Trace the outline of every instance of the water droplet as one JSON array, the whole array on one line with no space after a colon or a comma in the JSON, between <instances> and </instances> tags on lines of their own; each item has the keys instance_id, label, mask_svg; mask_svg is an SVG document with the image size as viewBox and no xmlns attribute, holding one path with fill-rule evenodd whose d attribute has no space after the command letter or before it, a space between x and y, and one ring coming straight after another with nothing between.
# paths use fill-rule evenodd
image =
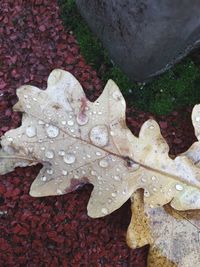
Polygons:
<instances>
[{"instance_id":1,"label":"water droplet","mask_svg":"<svg viewBox=\"0 0 200 267\"><path fill-rule=\"evenodd\" d=\"M64 120L62 121L61 122L62 125L66 125L67 122Z\"/></svg>"},{"instance_id":2,"label":"water droplet","mask_svg":"<svg viewBox=\"0 0 200 267\"><path fill-rule=\"evenodd\" d=\"M31 138L35 136L36 136L37 132L37 131L36 127L32 126L28 126L26 129L26 135Z\"/></svg>"},{"instance_id":3,"label":"water droplet","mask_svg":"<svg viewBox=\"0 0 200 267\"><path fill-rule=\"evenodd\" d=\"M8 136L6 139L8 140L6 141L12 142L13 140L13 138Z\"/></svg>"},{"instance_id":4,"label":"water droplet","mask_svg":"<svg viewBox=\"0 0 200 267\"><path fill-rule=\"evenodd\" d=\"M113 136L116 134L112 131L110 131L110 135Z\"/></svg>"},{"instance_id":5,"label":"water droplet","mask_svg":"<svg viewBox=\"0 0 200 267\"><path fill-rule=\"evenodd\" d=\"M146 182L146 178L144 177L142 177L141 180L144 184Z\"/></svg>"},{"instance_id":6,"label":"water droplet","mask_svg":"<svg viewBox=\"0 0 200 267\"><path fill-rule=\"evenodd\" d=\"M91 175L96 175L97 174L96 171L92 170L91 173Z\"/></svg>"},{"instance_id":7,"label":"water droplet","mask_svg":"<svg viewBox=\"0 0 200 267\"><path fill-rule=\"evenodd\" d=\"M63 159L65 163L70 164L74 163L76 159L74 154L72 153L68 153L64 155Z\"/></svg>"},{"instance_id":8,"label":"water droplet","mask_svg":"<svg viewBox=\"0 0 200 267\"><path fill-rule=\"evenodd\" d=\"M120 177L121 176L115 175L114 178L116 181L120 181L121 180Z\"/></svg>"},{"instance_id":9,"label":"water droplet","mask_svg":"<svg viewBox=\"0 0 200 267\"><path fill-rule=\"evenodd\" d=\"M102 214L107 215L108 213L108 209L106 208L102 208L101 210Z\"/></svg>"},{"instance_id":10,"label":"water droplet","mask_svg":"<svg viewBox=\"0 0 200 267\"><path fill-rule=\"evenodd\" d=\"M49 159L50 159L54 158L54 154L53 150L47 150L45 153L45 157Z\"/></svg>"},{"instance_id":11,"label":"water droplet","mask_svg":"<svg viewBox=\"0 0 200 267\"><path fill-rule=\"evenodd\" d=\"M59 189L58 190L57 188L56 193L60 195L62 194L62 191Z\"/></svg>"},{"instance_id":12,"label":"water droplet","mask_svg":"<svg viewBox=\"0 0 200 267\"><path fill-rule=\"evenodd\" d=\"M28 103L26 106L27 109L30 109L31 107Z\"/></svg>"},{"instance_id":13,"label":"water droplet","mask_svg":"<svg viewBox=\"0 0 200 267\"><path fill-rule=\"evenodd\" d=\"M53 138L57 137L59 134L59 130L56 126L50 125L46 128L46 130L48 137Z\"/></svg>"},{"instance_id":14,"label":"water droplet","mask_svg":"<svg viewBox=\"0 0 200 267\"><path fill-rule=\"evenodd\" d=\"M155 126L151 125L150 124L149 129L153 130L155 128L153 127Z\"/></svg>"},{"instance_id":15,"label":"water droplet","mask_svg":"<svg viewBox=\"0 0 200 267\"><path fill-rule=\"evenodd\" d=\"M115 193L110 194L113 196L111 197L115 197L114 198L118 195Z\"/></svg>"},{"instance_id":16,"label":"water droplet","mask_svg":"<svg viewBox=\"0 0 200 267\"><path fill-rule=\"evenodd\" d=\"M109 166L107 165L109 165L107 160L106 159L102 159L102 161L101 159L99 163L100 167L101 167L105 168Z\"/></svg>"},{"instance_id":17,"label":"water droplet","mask_svg":"<svg viewBox=\"0 0 200 267\"><path fill-rule=\"evenodd\" d=\"M79 179L79 177L76 173L74 176L75 179Z\"/></svg>"},{"instance_id":18,"label":"water droplet","mask_svg":"<svg viewBox=\"0 0 200 267\"><path fill-rule=\"evenodd\" d=\"M34 96L33 99L34 101L38 101L37 100Z\"/></svg>"},{"instance_id":19,"label":"water droplet","mask_svg":"<svg viewBox=\"0 0 200 267\"><path fill-rule=\"evenodd\" d=\"M200 122L200 117L196 117L195 121L196 119L196 122Z\"/></svg>"},{"instance_id":20,"label":"water droplet","mask_svg":"<svg viewBox=\"0 0 200 267\"><path fill-rule=\"evenodd\" d=\"M40 125L44 125L45 124L44 121L40 120L38 120L38 124Z\"/></svg>"},{"instance_id":21,"label":"water droplet","mask_svg":"<svg viewBox=\"0 0 200 267\"><path fill-rule=\"evenodd\" d=\"M91 155L87 154L87 158L91 158Z\"/></svg>"},{"instance_id":22,"label":"water droplet","mask_svg":"<svg viewBox=\"0 0 200 267\"><path fill-rule=\"evenodd\" d=\"M145 188L144 193L145 198L146 197L149 197L150 195L149 190L148 192Z\"/></svg>"},{"instance_id":23,"label":"water droplet","mask_svg":"<svg viewBox=\"0 0 200 267\"><path fill-rule=\"evenodd\" d=\"M42 149L44 152L45 148L46 147L41 147L41 151Z\"/></svg>"},{"instance_id":24,"label":"water droplet","mask_svg":"<svg viewBox=\"0 0 200 267\"><path fill-rule=\"evenodd\" d=\"M122 96L119 91L114 91L112 94L113 99L117 101L120 101L122 98Z\"/></svg>"},{"instance_id":25,"label":"water droplet","mask_svg":"<svg viewBox=\"0 0 200 267\"><path fill-rule=\"evenodd\" d=\"M182 185L180 184L176 184L175 186L176 190L181 191L184 189Z\"/></svg>"},{"instance_id":26,"label":"water droplet","mask_svg":"<svg viewBox=\"0 0 200 267\"><path fill-rule=\"evenodd\" d=\"M65 151L63 150L59 150L58 155L63 156L65 155Z\"/></svg>"},{"instance_id":27,"label":"water droplet","mask_svg":"<svg viewBox=\"0 0 200 267\"><path fill-rule=\"evenodd\" d=\"M152 176L151 178L153 182L154 181L156 180L156 176Z\"/></svg>"},{"instance_id":28,"label":"water droplet","mask_svg":"<svg viewBox=\"0 0 200 267\"><path fill-rule=\"evenodd\" d=\"M156 192L157 190L157 188L153 188L153 191Z\"/></svg>"},{"instance_id":29,"label":"water droplet","mask_svg":"<svg viewBox=\"0 0 200 267\"><path fill-rule=\"evenodd\" d=\"M42 176L41 179L42 181L46 181L47 179L47 177L46 176Z\"/></svg>"},{"instance_id":30,"label":"water droplet","mask_svg":"<svg viewBox=\"0 0 200 267\"><path fill-rule=\"evenodd\" d=\"M66 170L62 170L62 174L65 175L69 174L68 173Z\"/></svg>"},{"instance_id":31,"label":"water droplet","mask_svg":"<svg viewBox=\"0 0 200 267\"><path fill-rule=\"evenodd\" d=\"M101 152L97 151L95 154L98 156L101 156Z\"/></svg>"},{"instance_id":32,"label":"water droplet","mask_svg":"<svg viewBox=\"0 0 200 267\"><path fill-rule=\"evenodd\" d=\"M28 97L28 95L24 95L24 98L27 99Z\"/></svg>"},{"instance_id":33,"label":"water droplet","mask_svg":"<svg viewBox=\"0 0 200 267\"><path fill-rule=\"evenodd\" d=\"M128 188L127 187L123 189L125 190L122 191L122 194L126 195L128 192Z\"/></svg>"},{"instance_id":34,"label":"water droplet","mask_svg":"<svg viewBox=\"0 0 200 267\"><path fill-rule=\"evenodd\" d=\"M51 175L51 173L52 175L54 171L51 169L47 169L47 173Z\"/></svg>"},{"instance_id":35,"label":"water droplet","mask_svg":"<svg viewBox=\"0 0 200 267\"><path fill-rule=\"evenodd\" d=\"M90 132L90 138L91 142L97 146L103 147L107 145L108 141L108 133L107 126L105 125L98 125L94 127L93 127L91 131Z\"/></svg>"},{"instance_id":36,"label":"water droplet","mask_svg":"<svg viewBox=\"0 0 200 267\"><path fill-rule=\"evenodd\" d=\"M70 120L66 123L70 126L73 126L74 125L74 121L72 120Z\"/></svg>"},{"instance_id":37,"label":"water droplet","mask_svg":"<svg viewBox=\"0 0 200 267\"><path fill-rule=\"evenodd\" d=\"M83 113L80 113L78 114L76 119L78 124L82 126L88 123L89 119L87 115Z\"/></svg>"}]
</instances>

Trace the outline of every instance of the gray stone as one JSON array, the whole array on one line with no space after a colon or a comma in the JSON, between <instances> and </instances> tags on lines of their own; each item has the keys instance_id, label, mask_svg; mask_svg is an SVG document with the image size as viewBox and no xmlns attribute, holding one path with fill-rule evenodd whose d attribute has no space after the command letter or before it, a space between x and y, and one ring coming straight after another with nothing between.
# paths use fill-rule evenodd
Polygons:
<instances>
[{"instance_id":1,"label":"gray stone","mask_svg":"<svg viewBox=\"0 0 200 267\"><path fill-rule=\"evenodd\" d=\"M86 20L91 28L101 40L108 51L112 60L123 69L126 74L133 80L138 81L144 81L165 71L195 48L200 45L200 0L108 0L76 0L77 5L82 15Z\"/></svg>"}]
</instances>

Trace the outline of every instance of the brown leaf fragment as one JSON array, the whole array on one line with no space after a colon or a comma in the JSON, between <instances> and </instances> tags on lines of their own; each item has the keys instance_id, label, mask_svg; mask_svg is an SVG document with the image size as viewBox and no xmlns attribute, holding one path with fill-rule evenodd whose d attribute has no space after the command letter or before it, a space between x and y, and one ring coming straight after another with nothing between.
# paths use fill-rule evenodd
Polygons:
<instances>
[{"instance_id":1,"label":"brown leaf fragment","mask_svg":"<svg viewBox=\"0 0 200 267\"><path fill-rule=\"evenodd\" d=\"M160 266L167 267L187 267L200 266L200 212L198 211L177 212L168 205L161 207L152 209L148 205L144 205L141 197L137 191L132 198L132 217L130 225L128 229L127 238L128 245L133 248L147 244L150 244L150 247L148 259L148 267ZM140 219L138 223L138 215Z\"/></svg>"}]
</instances>

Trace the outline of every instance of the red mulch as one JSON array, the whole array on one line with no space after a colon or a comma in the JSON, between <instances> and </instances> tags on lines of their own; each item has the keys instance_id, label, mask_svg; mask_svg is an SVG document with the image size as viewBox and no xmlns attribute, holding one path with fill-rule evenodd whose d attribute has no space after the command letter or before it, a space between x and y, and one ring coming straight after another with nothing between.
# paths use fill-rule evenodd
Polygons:
<instances>
[{"instance_id":1,"label":"red mulch","mask_svg":"<svg viewBox=\"0 0 200 267\"><path fill-rule=\"evenodd\" d=\"M0 190L0 267L25 266L31 267L84 266L111 266L120 267L133 266L142 267L146 266L147 247L133 251L126 246L125 236L130 217L130 202L126 203L122 208L107 217L99 219L92 219L87 216L86 208L92 188L90 185L64 196L39 198L35 199L28 195L30 186L39 171L40 166L19 169L14 172L1 177ZM68 31L64 29L59 14L59 9L55 1L45 0L0 0L0 135L12 128L16 128L20 123L20 114L12 112L12 106L17 100L15 92L20 85L31 84L45 88L48 75L53 68L60 68L70 71L82 84L88 97L93 100L99 95L103 88L103 84L92 67L86 64L81 54L75 37ZM169 116L156 118L160 125L164 136L169 143L172 154L176 154L185 150L194 140L193 130L190 119L190 110L174 112ZM133 132L137 135L141 124L151 115L128 108L127 113L127 122Z\"/></svg>"}]
</instances>

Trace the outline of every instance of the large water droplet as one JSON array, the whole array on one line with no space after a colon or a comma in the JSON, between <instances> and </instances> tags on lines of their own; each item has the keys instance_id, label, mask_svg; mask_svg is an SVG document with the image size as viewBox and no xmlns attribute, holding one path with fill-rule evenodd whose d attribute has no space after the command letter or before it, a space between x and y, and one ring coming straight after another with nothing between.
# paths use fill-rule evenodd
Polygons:
<instances>
[{"instance_id":1,"label":"large water droplet","mask_svg":"<svg viewBox=\"0 0 200 267\"><path fill-rule=\"evenodd\" d=\"M48 137L53 138L57 137L59 134L59 130L56 126L50 125L46 128L46 130Z\"/></svg>"},{"instance_id":2,"label":"large water droplet","mask_svg":"<svg viewBox=\"0 0 200 267\"><path fill-rule=\"evenodd\" d=\"M68 153L64 155L63 158L64 162L68 164L70 164L74 163L76 159L74 154L72 153Z\"/></svg>"},{"instance_id":3,"label":"large water droplet","mask_svg":"<svg viewBox=\"0 0 200 267\"><path fill-rule=\"evenodd\" d=\"M107 167L108 167L109 164L107 160L106 159L102 159L102 161L101 159L99 163L100 167L106 168Z\"/></svg>"},{"instance_id":4,"label":"large water droplet","mask_svg":"<svg viewBox=\"0 0 200 267\"><path fill-rule=\"evenodd\" d=\"M83 113L80 113L78 114L76 119L78 124L82 126L88 123L89 119L87 115Z\"/></svg>"},{"instance_id":5,"label":"large water droplet","mask_svg":"<svg viewBox=\"0 0 200 267\"><path fill-rule=\"evenodd\" d=\"M49 159L55 158L54 157L54 151L52 150L47 150L45 153L45 157Z\"/></svg>"},{"instance_id":6,"label":"large water droplet","mask_svg":"<svg viewBox=\"0 0 200 267\"><path fill-rule=\"evenodd\" d=\"M107 215L108 213L108 209L106 208L102 208L101 210L102 214Z\"/></svg>"},{"instance_id":7,"label":"large water droplet","mask_svg":"<svg viewBox=\"0 0 200 267\"><path fill-rule=\"evenodd\" d=\"M106 125L98 125L94 127L93 127L91 131L90 132L90 138L91 142L97 146L102 147L106 146L108 142L108 138L109 136L108 132L107 127Z\"/></svg>"},{"instance_id":8,"label":"large water droplet","mask_svg":"<svg viewBox=\"0 0 200 267\"><path fill-rule=\"evenodd\" d=\"M37 131L36 127L32 126L28 126L26 129L26 135L31 138L35 136L36 136L37 132Z\"/></svg>"}]
</instances>

